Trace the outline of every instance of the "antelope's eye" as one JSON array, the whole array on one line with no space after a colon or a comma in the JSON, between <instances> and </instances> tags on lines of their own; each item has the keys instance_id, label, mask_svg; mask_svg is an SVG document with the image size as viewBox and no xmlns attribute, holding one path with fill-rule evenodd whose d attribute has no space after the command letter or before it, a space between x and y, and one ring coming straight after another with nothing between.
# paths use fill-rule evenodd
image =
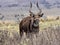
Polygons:
<instances>
[{"instance_id":1,"label":"antelope's eye","mask_svg":"<svg viewBox=\"0 0 60 45\"><path fill-rule=\"evenodd\" d=\"M30 14L31 18L32 17L36 16L34 14Z\"/></svg>"},{"instance_id":2,"label":"antelope's eye","mask_svg":"<svg viewBox=\"0 0 60 45\"><path fill-rule=\"evenodd\" d=\"M35 15L33 14L30 15L33 17L35 17Z\"/></svg>"},{"instance_id":3,"label":"antelope's eye","mask_svg":"<svg viewBox=\"0 0 60 45\"><path fill-rule=\"evenodd\" d=\"M41 17L44 15L44 14L43 13L38 16Z\"/></svg>"},{"instance_id":4,"label":"antelope's eye","mask_svg":"<svg viewBox=\"0 0 60 45\"><path fill-rule=\"evenodd\" d=\"M34 14L31 16L34 17Z\"/></svg>"},{"instance_id":5,"label":"antelope's eye","mask_svg":"<svg viewBox=\"0 0 60 45\"><path fill-rule=\"evenodd\" d=\"M41 15L37 15L40 17L41 17Z\"/></svg>"}]
</instances>

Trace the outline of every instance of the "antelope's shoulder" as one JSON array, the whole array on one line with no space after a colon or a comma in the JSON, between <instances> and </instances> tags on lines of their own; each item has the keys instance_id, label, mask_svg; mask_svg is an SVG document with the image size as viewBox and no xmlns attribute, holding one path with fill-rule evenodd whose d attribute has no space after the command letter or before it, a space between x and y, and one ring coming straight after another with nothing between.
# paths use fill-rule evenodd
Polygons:
<instances>
[{"instance_id":1,"label":"antelope's shoulder","mask_svg":"<svg viewBox=\"0 0 60 45\"><path fill-rule=\"evenodd\" d=\"M27 22L28 24L30 19L31 21L31 17L29 16L27 17L26 17L22 20L21 20L20 24L23 25L27 24Z\"/></svg>"}]
</instances>

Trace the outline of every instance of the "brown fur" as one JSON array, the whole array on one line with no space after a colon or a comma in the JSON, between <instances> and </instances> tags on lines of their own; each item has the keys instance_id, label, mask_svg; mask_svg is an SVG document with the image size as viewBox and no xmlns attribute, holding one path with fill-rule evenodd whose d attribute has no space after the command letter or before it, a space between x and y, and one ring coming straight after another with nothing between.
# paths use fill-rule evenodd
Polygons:
<instances>
[{"instance_id":1,"label":"brown fur","mask_svg":"<svg viewBox=\"0 0 60 45\"><path fill-rule=\"evenodd\" d=\"M31 13L32 3L29 4L31 4L29 12L30 12L30 16L27 17L22 20L19 25L20 34L21 38L23 34L25 31L26 35L29 33L35 33L35 34L39 32L39 18L43 16L43 13L40 12L42 12L38 5L38 3L36 4L38 9L39 9L39 12L36 14L35 15L32 11Z\"/></svg>"},{"instance_id":2,"label":"brown fur","mask_svg":"<svg viewBox=\"0 0 60 45\"><path fill-rule=\"evenodd\" d=\"M39 32L39 27L35 28L33 27L31 22L31 18L34 18L30 16L29 16L25 18L20 22L19 27L20 32L20 36L22 36L25 31L26 35L28 33L35 33Z\"/></svg>"}]
</instances>

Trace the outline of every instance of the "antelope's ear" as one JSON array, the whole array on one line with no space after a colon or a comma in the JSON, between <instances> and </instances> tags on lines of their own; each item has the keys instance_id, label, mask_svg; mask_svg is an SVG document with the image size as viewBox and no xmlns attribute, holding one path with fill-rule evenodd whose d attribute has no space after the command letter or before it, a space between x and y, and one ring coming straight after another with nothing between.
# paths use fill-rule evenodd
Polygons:
<instances>
[{"instance_id":1,"label":"antelope's ear","mask_svg":"<svg viewBox=\"0 0 60 45\"><path fill-rule=\"evenodd\" d=\"M38 16L41 17L45 14L43 13Z\"/></svg>"}]
</instances>

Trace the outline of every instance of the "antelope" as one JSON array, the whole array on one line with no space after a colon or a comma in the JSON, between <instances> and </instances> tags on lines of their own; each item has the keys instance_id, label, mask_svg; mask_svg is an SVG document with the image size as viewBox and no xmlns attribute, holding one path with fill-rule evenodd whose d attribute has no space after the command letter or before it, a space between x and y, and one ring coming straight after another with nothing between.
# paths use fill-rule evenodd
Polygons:
<instances>
[{"instance_id":1,"label":"antelope","mask_svg":"<svg viewBox=\"0 0 60 45\"><path fill-rule=\"evenodd\" d=\"M32 5L31 1L30 3L30 7L29 12L30 13L28 17L26 17L23 19L22 20L19 25L20 36L22 37L22 36L25 31L26 35L29 33L36 33L34 34L39 33L39 24L40 20L39 20L43 15L42 11L39 7L38 2L37 1L36 5L39 11L37 14L35 14L31 11Z\"/></svg>"}]
</instances>

